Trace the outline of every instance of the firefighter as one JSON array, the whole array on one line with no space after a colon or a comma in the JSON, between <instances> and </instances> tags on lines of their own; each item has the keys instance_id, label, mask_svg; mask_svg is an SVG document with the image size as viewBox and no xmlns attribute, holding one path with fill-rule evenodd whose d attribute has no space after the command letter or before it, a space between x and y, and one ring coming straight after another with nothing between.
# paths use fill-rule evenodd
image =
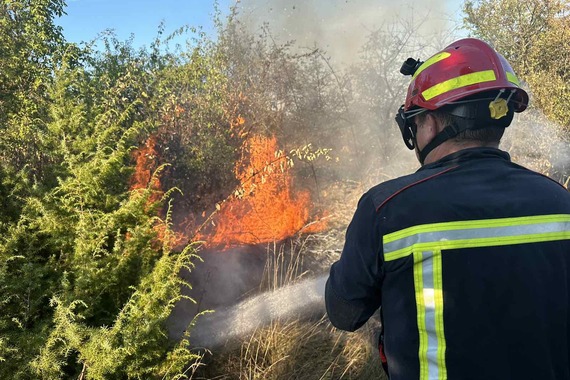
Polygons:
<instances>
[{"instance_id":1,"label":"firefighter","mask_svg":"<svg viewBox=\"0 0 570 380\"><path fill-rule=\"evenodd\" d=\"M514 113L525 111L529 98L508 62L484 41L469 38L456 41L424 62L408 59L400 71L412 77L404 104L398 111L396 119L407 147L414 150L422 166L416 173L378 184L362 196L346 233L346 240L340 259L331 266L325 294L327 313L332 324L342 330L353 331L361 327L378 309L382 325L381 354L391 380L442 379L514 379L553 380L570 379L570 196L568 191L555 181L511 162L509 154L498 148L504 130L511 123Z\"/></svg>"}]
</instances>

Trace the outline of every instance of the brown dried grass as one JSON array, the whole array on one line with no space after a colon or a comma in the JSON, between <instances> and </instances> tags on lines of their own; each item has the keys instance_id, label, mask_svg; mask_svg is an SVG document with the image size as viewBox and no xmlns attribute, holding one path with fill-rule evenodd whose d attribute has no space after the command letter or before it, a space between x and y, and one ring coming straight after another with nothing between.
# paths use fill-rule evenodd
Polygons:
<instances>
[{"instance_id":1,"label":"brown dried grass","mask_svg":"<svg viewBox=\"0 0 570 380\"><path fill-rule=\"evenodd\" d=\"M297 320L287 322L277 321L268 326L256 331L237 349L212 356L206 368L205 378L212 379L268 380L303 379L387 379L381 368L377 353L367 336L368 331L353 333L344 333L335 329L324 319L310 322Z\"/></svg>"}]
</instances>

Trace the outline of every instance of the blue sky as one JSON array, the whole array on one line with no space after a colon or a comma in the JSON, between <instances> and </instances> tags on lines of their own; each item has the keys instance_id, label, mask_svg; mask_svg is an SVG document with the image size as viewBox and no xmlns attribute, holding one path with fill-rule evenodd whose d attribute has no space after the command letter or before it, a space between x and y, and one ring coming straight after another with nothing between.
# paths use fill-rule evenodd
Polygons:
<instances>
[{"instance_id":1,"label":"blue sky","mask_svg":"<svg viewBox=\"0 0 570 380\"><path fill-rule=\"evenodd\" d=\"M214 0L67 0L66 15L55 21L63 27L64 35L68 41L77 43L90 41L103 31L107 29L113 29L119 40L124 41L134 34L133 47L148 46L156 37L159 24L164 20L166 36L183 25L200 26L210 35L215 35L212 19L215 11ZM312 0L248 0L244 2L254 3L255 7L273 9L273 11L283 12L283 8L274 9L273 5L280 4L286 8L299 2L308 1L318 1ZM426 0L427 3L432 2L444 3L448 12L457 18L457 11L464 0ZM218 7L225 16L231 7L241 0L217 0ZM342 4L361 3L374 3L374 0L345 0ZM263 21L269 21L276 16L270 12L261 16L270 18ZM382 0L377 3L391 3L387 0ZM175 42L183 42L183 38ZM415 2L408 0L411 5Z\"/></svg>"},{"instance_id":2,"label":"blue sky","mask_svg":"<svg viewBox=\"0 0 570 380\"><path fill-rule=\"evenodd\" d=\"M148 45L156 37L159 24L164 20L167 34L184 25L201 26L208 34L213 32L212 16L214 12L214 2L210 0L67 0L66 14L55 22L63 27L64 35L68 41L77 43L94 39L99 33L106 29L114 29L120 40L127 40L134 33L134 46ZM219 8L224 14L228 13L232 0L218 0Z\"/></svg>"}]
</instances>

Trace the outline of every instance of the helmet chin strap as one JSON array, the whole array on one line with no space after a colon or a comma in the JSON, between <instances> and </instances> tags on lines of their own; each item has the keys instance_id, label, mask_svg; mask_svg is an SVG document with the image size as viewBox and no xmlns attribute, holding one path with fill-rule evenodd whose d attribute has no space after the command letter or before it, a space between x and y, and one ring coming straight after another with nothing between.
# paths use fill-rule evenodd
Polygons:
<instances>
[{"instance_id":1,"label":"helmet chin strap","mask_svg":"<svg viewBox=\"0 0 570 380\"><path fill-rule=\"evenodd\" d=\"M421 150L417 147L416 137L414 134L414 144L417 151L420 164L423 165L428 154L444 142L455 137L459 134L469 129L481 129L476 126L481 126L485 128L492 128L494 127L505 128L509 126L514 116L514 111L513 106L508 103L511 97L506 100L500 97L502 90L490 103L485 101L491 99L476 99L472 101L463 101L448 112L452 115L457 117L456 122L447 126L439 133ZM469 103L475 104L472 107L468 106Z\"/></svg>"},{"instance_id":2,"label":"helmet chin strap","mask_svg":"<svg viewBox=\"0 0 570 380\"><path fill-rule=\"evenodd\" d=\"M437 147L446 141L456 136L460 133L468 129L467 125L461 127L454 124L452 124L444 128L439 134L437 134L421 151L418 147L417 142L418 141L414 140L414 144L417 152L420 164L424 165L425 160L429 153Z\"/></svg>"},{"instance_id":3,"label":"helmet chin strap","mask_svg":"<svg viewBox=\"0 0 570 380\"><path fill-rule=\"evenodd\" d=\"M454 117L453 122L436 135L423 149L419 149L417 141L418 126L413 120L414 117L429 110L423 109L415 109L411 111L405 111L403 104L399 109L396 115L395 119L400 129L405 145L411 150L415 150L420 164L423 166L427 157L433 150L446 141L453 138L467 130L472 130L495 127L502 128L508 127L513 119L514 113L514 105L510 102L514 89L506 99L501 97L505 90L499 90L498 94L488 95L484 97L463 100L444 106L443 110Z\"/></svg>"}]
</instances>

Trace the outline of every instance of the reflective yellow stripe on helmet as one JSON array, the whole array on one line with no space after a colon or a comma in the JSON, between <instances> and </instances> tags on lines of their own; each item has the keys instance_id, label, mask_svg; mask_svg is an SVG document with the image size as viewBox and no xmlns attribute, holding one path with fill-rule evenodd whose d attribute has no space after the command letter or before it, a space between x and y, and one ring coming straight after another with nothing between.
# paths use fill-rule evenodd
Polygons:
<instances>
[{"instance_id":1,"label":"reflective yellow stripe on helmet","mask_svg":"<svg viewBox=\"0 0 570 380\"><path fill-rule=\"evenodd\" d=\"M484 71L476 72L459 76L437 84L422 92L422 95L426 101L452 90L463 87L475 84L497 80L493 70L486 70Z\"/></svg>"},{"instance_id":2,"label":"reflective yellow stripe on helmet","mask_svg":"<svg viewBox=\"0 0 570 380\"><path fill-rule=\"evenodd\" d=\"M433 56L424 62L417 70L414 74L413 77L414 79L420 73L427 68L434 64L451 56L451 54L447 52L442 52Z\"/></svg>"},{"instance_id":3,"label":"reflective yellow stripe on helmet","mask_svg":"<svg viewBox=\"0 0 570 380\"><path fill-rule=\"evenodd\" d=\"M507 80L512 83L515 84L520 87L520 82L516 76L516 75L512 73L507 71L506 74Z\"/></svg>"}]
</instances>

